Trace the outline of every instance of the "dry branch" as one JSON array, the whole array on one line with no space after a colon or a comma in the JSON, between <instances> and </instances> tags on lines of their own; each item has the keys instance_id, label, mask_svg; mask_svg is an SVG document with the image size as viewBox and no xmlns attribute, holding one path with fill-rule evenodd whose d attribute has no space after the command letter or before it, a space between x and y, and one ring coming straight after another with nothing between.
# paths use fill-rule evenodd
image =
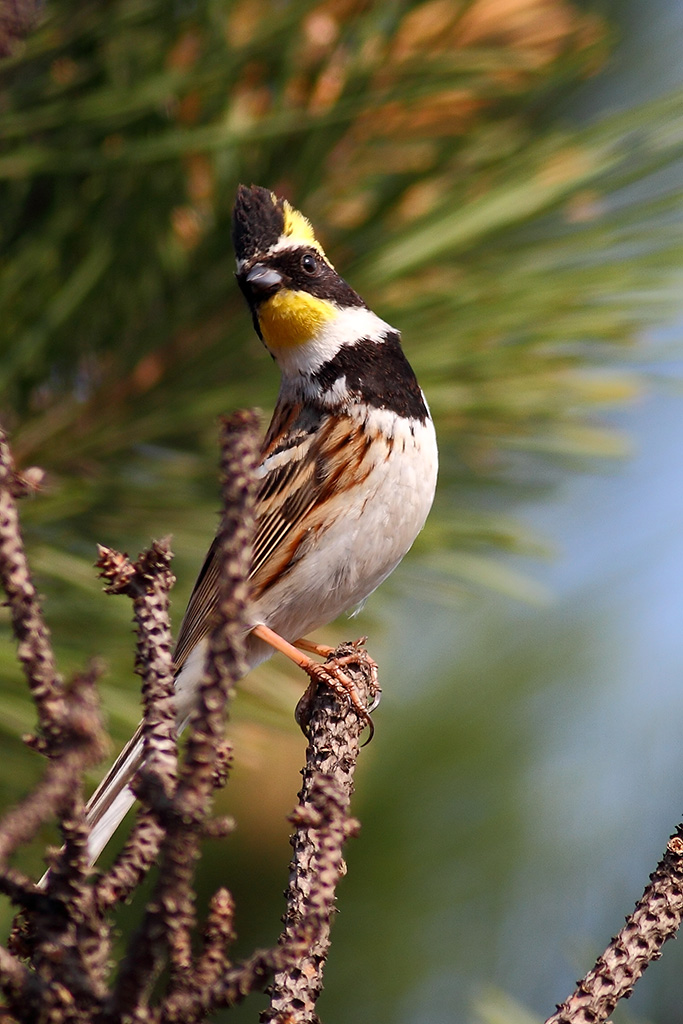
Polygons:
<instances>
[{"instance_id":1,"label":"dry branch","mask_svg":"<svg viewBox=\"0 0 683 1024\"><path fill-rule=\"evenodd\" d=\"M94 688L100 669L96 664L66 687L59 677L20 535L15 498L28 486L15 472L7 443L0 437L0 576L9 598L21 661L38 709L40 736L31 746L48 757L44 778L32 794L0 823L0 889L22 909L8 949L0 948L0 989L6 1000L0 1020L50 1024L194 1023L272 983L271 1006L262 1019L299 1023L316 1021L315 1004L320 991L338 880L344 872L343 844L357 827L348 810L361 734L367 722L325 688L306 691L309 742L300 803L292 816L296 829L284 929L277 945L233 964L228 955L233 936L233 900L225 888L212 897L200 944L196 942L194 871L202 837L226 835L232 823L210 816L213 790L227 779L233 753L224 738L225 710L235 684L246 671L245 642L248 626L248 585L258 453L255 415L244 412L222 422L223 521L217 537L220 589L184 757L179 761L169 618L170 552L167 541L156 542L134 562L121 553L100 547L98 564L110 590L132 598L137 634L136 670L142 678L143 755L132 785L143 803L125 847L111 868L93 880L88 860L89 827L83 799L84 771L106 751ZM110 909L129 897L154 863L160 870L140 923L110 988L112 937ZM57 817L65 844L53 854L45 886L36 886L9 861L46 820ZM375 665L358 644L346 644L335 652L364 701L376 692ZM169 976L153 999L154 987L164 966Z\"/></svg>"},{"instance_id":2,"label":"dry branch","mask_svg":"<svg viewBox=\"0 0 683 1024\"><path fill-rule=\"evenodd\" d=\"M112 590L132 597L138 634L136 669L142 677L144 763L133 784L143 804L125 848L108 872L92 881L87 856L89 830L82 797L84 770L103 756L105 745L95 692L99 668L95 664L66 687L59 676L22 542L15 498L32 488L32 478L17 475L5 437L0 433L0 578L8 598L21 663L37 707L39 734L30 746L49 757L45 773L34 792L0 822L0 889L24 912L7 949L0 946L0 989L7 1005L0 1008L0 1022L59 1024L194 1024L270 984L270 1005L260 1018L269 1024L318 1024L316 1009L329 942L338 881L344 872L343 846L358 827L348 810L365 719L323 687L306 695L309 743L299 803L291 818L296 827L283 931L276 948L258 951L238 965L229 960L234 908L230 893L222 888L212 897L199 951L194 952L195 919L194 869L202 836L227 834L231 822L210 817L212 791L227 780L232 753L223 736L225 709L235 684L247 670L244 657L257 450L255 415L243 412L222 423L224 519L218 536L221 588L184 760L178 760L168 604L172 581L168 542L155 543L134 563L110 549L100 549L100 562ZM601 1024L679 927L683 913L683 829L680 825L634 912L594 967L546 1024ZM160 865L159 877L111 990L109 984L112 907L129 897L155 861ZM52 817L58 818L65 845L53 855L46 891L35 886L9 859ZM344 644L329 657L341 660L364 703L376 693L375 665L359 644ZM170 974L154 1005L150 1002L155 982L166 963Z\"/></svg>"},{"instance_id":3,"label":"dry branch","mask_svg":"<svg viewBox=\"0 0 683 1024\"><path fill-rule=\"evenodd\" d=\"M178 768L168 595L173 580L169 569L170 553L166 542L156 543L134 563L110 549L100 549L100 563L112 591L126 592L133 600L138 636L136 668L143 680L144 764L135 785L146 803L121 858L95 885L88 884L88 829L82 797L83 769L104 753L97 711L92 695L95 669L66 689L60 680L26 561L14 498L24 487L14 470L7 444L0 445L0 571L10 601L20 657L40 712L41 738L33 747L51 756L43 783L0 827L0 885L25 911L24 921L14 930L13 951L0 952L0 984L10 1012L20 1021L44 1020L46 1024L156 1020L172 1015L174 998L187 997L188 1020L244 997L256 983L262 987L276 966L284 964L295 949L266 951L235 967L228 962L226 947L232 935L230 897L221 891L212 902L196 973L191 938L195 922L193 872L200 839L204 834L225 835L229 822L209 819L212 789L226 780L231 757L223 736L225 705L235 683L245 672L244 652L250 544L258 451L255 415L243 412L223 423L223 490L225 513L217 544L222 562L220 598L209 640L209 654L183 764ZM131 893L160 850L161 872L139 929L111 994L104 984L110 953L110 927L104 913ZM46 819L59 818L66 845L55 854L44 892L7 864L8 858ZM167 955L171 968L170 984L158 1007L147 1005L151 987ZM199 998L194 978L206 984Z\"/></svg>"},{"instance_id":4,"label":"dry branch","mask_svg":"<svg viewBox=\"0 0 683 1024\"><path fill-rule=\"evenodd\" d=\"M296 829L291 841L294 850L286 899L285 926L280 942L287 944L306 921L311 923L313 939L304 957L277 973L270 991L270 1006L261 1016L261 1021L283 1024L316 1024L315 1006L322 987L322 974L329 947L331 922L334 911L336 885L344 871L342 849L347 838L357 832L358 824L348 814L364 722L352 708L343 708L331 693L321 688L314 698L308 727L309 741L299 805L292 816ZM355 657L356 661L345 664L345 670L357 687L360 697L367 704L375 691L375 665L358 644L344 644L331 655L331 659Z\"/></svg>"},{"instance_id":5,"label":"dry branch","mask_svg":"<svg viewBox=\"0 0 683 1024\"><path fill-rule=\"evenodd\" d=\"M204 676L200 683L184 760L171 801L165 784L165 801L147 791L146 796L166 829L159 854L160 874L143 920L125 958L112 995L109 1011L114 1018L138 1013L145 1004L147 993L167 953L171 964L171 980L165 1006L178 990L194 992L191 936L196 923L193 878L201 838L205 834L218 757L224 742L224 713L234 686L247 670L244 655L249 573L257 459L255 415L244 412L222 422L222 482L224 514L217 541L221 566L219 599L209 640L209 648ZM161 782L171 785L170 775Z\"/></svg>"},{"instance_id":6,"label":"dry branch","mask_svg":"<svg viewBox=\"0 0 683 1024\"><path fill-rule=\"evenodd\" d=\"M17 656L23 668L37 709L40 734L39 742L46 753L53 753L66 716L63 682L57 672L48 629L43 619L38 598L29 568L21 535L16 497L26 492L24 481L16 473L13 460L5 434L0 429L0 578L8 600L14 634L17 640Z\"/></svg>"},{"instance_id":7,"label":"dry branch","mask_svg":"<svg viewBox=\"0 0 683 1024\"><path fill-rule=\"evenodd\" d=\"M620 999L630 997L635 984L652 961L659 958L663 944L677 932L683 915L683 825L679 825L676 832L668 842L666 853L658 865L632 915L626 919L626 924L598 959L594 967L577 985L577 989L546 1022L546 1024L599 1024L607 1019Z\"/></svg>"},{"instance_id":8,"label":"dry branch","mask_svg":"<svg viewBox=\"0 0 683 1024\"><path fill-rule=\"evenodd\" d=\"M135 670L142 680L143 723L142 727L144 770L148 786L153 778L168 799L175 789L177 778L177 738L174 675L172 652L173 641L170 620L170 592L175 582L170 566L172 555L169 538L155 542L133 563L119 553L100 546L98 563L109 593L122 593L132 598L137 635Z\"/></svg>"}]
</instances>

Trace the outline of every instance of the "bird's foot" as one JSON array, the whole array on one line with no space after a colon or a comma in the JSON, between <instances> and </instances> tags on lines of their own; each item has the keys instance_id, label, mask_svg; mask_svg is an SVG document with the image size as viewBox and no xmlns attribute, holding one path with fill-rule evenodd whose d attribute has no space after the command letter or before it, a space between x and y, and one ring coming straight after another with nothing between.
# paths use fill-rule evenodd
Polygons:
<instances>
[{"instance_id":1,"label":"bird's foot","mask_svg":"<svg viewBox=\"0 0 683 1024\"><path fill-rule=\"evenodd\" d=\"M370 730L367 744L375 733L370 714L378 706L381 691L378 682L377 664L367 653L363 647L367 637L343 645L337 649L313 643L304 639L297 640L296 646L290 643L262 623L252 628L253 634L286 656L306 672L311 682L298 704L295 713L296 720L307 735L313 702L318 687L322 684L328 687L346 707L352 706L360 719ZM369 686L372 702L369 708L364 703L357 686L342 669L355 664L360 670L367 669L369 677ZM303 648L328 658L323 664L316 662L297 648ZM337 654L340 650L346 652Z\"/></svg>"},{"instance_id":2,"label":"bird's foot","mask_svg":"<svg viewBox=\"0 0 683 1024\"><path fill-rule=\"evenodd\" d=\"M347 649L353 649L347 654L335 656L332 648L327 648L327 661L322 664L311 661L309 665L302 666L309 676L311 682L297 705L295 713L296 720L307 735L314 700L320 685L324 685L333 692L343 706L352 707L360 719L369 730L369 735L364 745L370 742L374 734L374 725L370 716L379 704L381 693L378 681L378 668L376 663L362 646L367 638L363 638L343 646ZM372 699L371 705L366 706L354 681L343 669L353 665L361 670L366 669L369 677L369 689Z\"/></svg>"}]
</instances>

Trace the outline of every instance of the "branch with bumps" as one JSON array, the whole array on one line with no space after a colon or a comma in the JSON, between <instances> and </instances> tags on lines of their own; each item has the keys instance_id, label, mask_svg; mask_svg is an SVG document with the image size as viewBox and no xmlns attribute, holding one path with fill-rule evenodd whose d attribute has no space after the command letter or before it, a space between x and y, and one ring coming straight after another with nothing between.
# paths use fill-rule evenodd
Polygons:
<instances>
[{"instance_id":1,"label":"branch with bumps","mask_svg":"<svg viewBox=\"0 0 683 1024\"><path fill-rule=\"evenodd\" d=\"M270 989L270 1006L259 1019L270 1024L316 1024L315 1006L322 987L322 975L329 948L331 922L335 907L336 886L345 869L343 850L346 839L358 833L359 823L350 816L350 802L361 737L365 724L352 707L343 710L329 690L317 694L308 726L309 742L298 806L289 818L296 829L290 840L293 850L281 943L285 948L305 921L312 918L320 923L304 956L287 968L277 971ZM345 670L357 688L362 701L369 703L373 691L375 666L360 644L342 644L330 657L345 657Z\"/></svg>"},{"instance_id":2,"label":"branch with bumps","mask_svg":"<svg viewBox=\"0 0 683 1024\"><path fill-rule=\"evenodd\" d=\"M575 991L556 1011L544 1024L600 1024L610 1016L619 1001L630 996L636 983L650 963L660 957L662 947L667 940L674 937L680 926L683 915L683 825L679 825L669 840L665 854L650 878L650 882L623 928L597 960L592 970L578 983Z\"/></svg>"},{"instance_id":3,"label":"branch with bumps","mask_svg":"<svg viewBox=\"0 0 683 1024\"><path fill-rule=\"evenodd\" d=\"M68 684L60 678L20 535L17 498L39 484L38 472L17 474L5 436L0 437L0 577L8 598L20 660L38 711L38 733L29 744L48 759L44 776L34 792L0 822L0 889L20 910L7 948L0 947L0 1017L3 1021L90 1024L197 1022L271 985L271 1006L263 1020L314 1022L338 879L343 871L342 844L357 829L348 807L364 722L323 689L312 698L304 785L292 819L296 825L285 925L277 945L235 964L230 957L234 909L231 894L224 887L213 894L203 926L197 920L194 877L202 837L228 835L232 823L211 816L212 793L227 780L232 755L224 737L225 716L234 685L244 672L244 644L257 458L257 420L251 412L224 419L221 427L223 516L218 542L221 553L221 593L209 640L209 654L183 757L178 752L168 605L173 581L169 541L155 542L136 560L101 546L97 563L109 592L131 598L137 635L136 670L142 679L143 755L133 785L141 806L129 837L112 866L102 873L93 873L88 860L89 827L83 795L85 771L103 757L107 748L95 690L101 667L95 664ZM154 865L160 866L139 925L112 980L112 910L129 899ZM49 873L39 886L8 861L50 819L58 821L65 845L49 855ZM339 649L362 696L374 686L374 664L356 644Z\"/></svg>"},{"instance_id":4,"label":"branch with bumps","mask_svg":"<svg viewBox=\"0 0 683 1024\"><path fill-rule=\"evenodd\" d=\"M141 805L127 842L109 870L94 874L88 860L89 827L83 795L85 771L104 757L108 744L102 725L95 688L103 668L94 663L68 683L60 677L21 538L17 500L40 487L40 471L16 472L6 438L0 433L0 574L17 642L17 654L36 706L38 728L28 745L47 759L44 775L34 791L0 821L0 891L20 909L7 947L0 946L0 1021L55 1024L118 1024L124 1021L196 1024L256 992L268 991L271 1001L259 1018L266 1024L317 1024L316 1006L329 947L337 884L344 871L343 846L359 827L349 813L353 781L365 721L322 687L307 707L308 745L299 802L291 817L295 829L283 929L277 945L235 963L230 959L234 910L231 894L223 887L212 896L204 925L198 923L193 877L203 836L227 836L232 823L211 816L212 794L227 781L232 754L224 738L225 716L234 685L244 672L244 644L257 451L257 421L252 413L240 413L222 422L222 472L224 514L219 536L222 569L219 604L209 639L209 655L183 758L178 753L168 604L173 581L169 541L155 542L134 561L110 549L100 547L98 564L109 592L130 597L137 631L136 670L142 679L143 757L133 784ZM683 914L683 826L679 826L632 915L574 992L545 1024L601 1024L680 927ZM151 868L161 867L137 929L112 981L112 910L131 897ZM45 886L38 886L16 865L17 853L49 821L58 820L64 846L50 854ZM335 652L365 702L377 690L373 663L359 644L344 644Z\"/></svg>"}]
</instances>

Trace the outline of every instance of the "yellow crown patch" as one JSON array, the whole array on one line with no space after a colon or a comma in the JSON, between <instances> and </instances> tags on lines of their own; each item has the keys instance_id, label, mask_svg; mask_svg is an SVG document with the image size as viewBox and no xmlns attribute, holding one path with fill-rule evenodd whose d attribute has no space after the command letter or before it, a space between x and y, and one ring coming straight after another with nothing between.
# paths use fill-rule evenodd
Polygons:
<instances>
[{"instance_id":1,"label":"yellow crown patch","mask_svg":"<svg viewBox=\"0 0 683 1024\"><path fill-rule=\"evenodd\" d=\"M332 266L322 247L316 238L310 221L285 199L283 205L284 225L283 236L297 243L315 248L331 267ZM274 202L278 198L273 194Z\"/></svg>"}]
</instances>

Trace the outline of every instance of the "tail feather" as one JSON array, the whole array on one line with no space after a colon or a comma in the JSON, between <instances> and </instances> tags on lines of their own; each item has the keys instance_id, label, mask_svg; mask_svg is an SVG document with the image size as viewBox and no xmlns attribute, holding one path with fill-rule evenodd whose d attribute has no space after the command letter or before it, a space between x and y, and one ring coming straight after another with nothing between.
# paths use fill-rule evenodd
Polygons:
<instances>
[{"instance_id":1,"label":"tail feather","mask_svg":"<svg viewBox=\"0 0 683 1024\"><path fill-rule=\"evenodd\" d=\"M143 763L142 722L134 735L124 748L115 762L90 799L87 806L87 820L91 827L89 842L89 853L91 864L95 862L136 799L128 785ZM184 663L176 677L176 711L179 736L188 724L196 690L203 670L206 642L201 639L184 659Z\"/></svg>"},{"instance_id":2,"label":"tail feather","mask_svg":"<svg viewBox=\"0 0 683 1024\"><path fill-rule=\"evenodd\" d=\"M143 752L142 725L140 725L134 735L121 752L111 769L91 797L86 808L87 819L92 829L88 842L89 863L93 865L135 801L135 797L128 784L141 765ZM37 884L38 888L45 889L49 873L47 870Z\"/></svg>"},{"instance_id":3,"label":"tail feather","mask_svg":"<svg viewBox=\"0 0 683 1024\"><path fill-rule=\"evenodd\" d=\"M128 784L143 764L142 722L131 740L127 743L111 768L90 799L86 808L87 820L91 828L88 844L89 864L93 865L136 800ZM202 673L205 656L206 640L200 639L195 646L184 658L184 663L176 678L176 712L178 720L178 736L182 733L189 722L195 694ZM40 888L46 888L47 872L38 884Z\"/></svg>"},{"instance_id":4,"label":"tail feather","mask_svg":"<svg viewBox=\"0 0 683 1024\"><path fill-rule=\"evenodd\" d=\"M131 780L142 764L143 750L142 728L141 725L122 751L112 767L90 799L86 808L87 818L91 831L88 843L90 862L94 863L135 801L135 797L129 786Z\"/></svg>"}]
</instances>

